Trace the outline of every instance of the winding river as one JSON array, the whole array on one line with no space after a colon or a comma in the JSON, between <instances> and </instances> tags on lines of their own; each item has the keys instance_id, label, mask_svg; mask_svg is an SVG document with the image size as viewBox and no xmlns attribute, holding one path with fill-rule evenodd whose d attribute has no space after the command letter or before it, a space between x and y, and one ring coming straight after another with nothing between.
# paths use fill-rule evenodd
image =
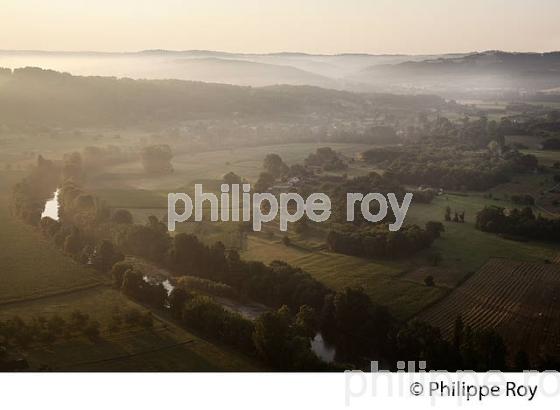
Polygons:
<instances>
[{"instance_id":1,"label":"winding river","mask_svg":"<svg viewBox=\"0 0 560 410\"><path fill-rule=\"evenodd\" d=\"M228 298L214 296L215 301L228 310L239 314L249 320L256 320L262 314L269 310L266 306L255 303L242 303L236 300ZM327 363L334 362L336 354L336 349L325 341L320 333L317 333L311 341L311 350L322 360ZM46 201L41 217L49 217L57 221L59 220L59 196L60 188L53 193L53 197ZM143 279L147 282L154 283L161 283L169 296L175 287L170 279L165 277L161 277L154 275L145 275Z\"/></svg>"}]
</instances>

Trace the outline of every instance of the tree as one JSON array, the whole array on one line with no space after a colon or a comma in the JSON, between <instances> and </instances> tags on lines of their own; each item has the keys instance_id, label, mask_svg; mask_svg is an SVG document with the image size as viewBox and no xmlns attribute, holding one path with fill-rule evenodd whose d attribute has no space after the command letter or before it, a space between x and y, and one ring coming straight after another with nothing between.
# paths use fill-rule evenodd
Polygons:
<instances>
[{"instance_id":1,"label":"tree","mask_svg":"<svg viewBox=\"0 0 560 410\"><path fill-rule=\"evenodd\" d=\"M313 308L307 305L301 305L295 319L295 324L297 328L298 333L306 337L312 338L316 334L317 330L317 319L315 311Z\"/></svg>"},{"instance_id":2,"label":"tree","mask_svg":"<svg viewBox=\"0 0 560 410\"><path fill-rule=\"evenodd\" d=\"M82 181L84 175L82 158L80 153L74 152L69 154L65 154L63 160L64 162L62 171L64 179L69 179L78 182Z\"/></svg>"},{"instance_id":3,"label":"tree","mask_svg":"<svg viewBox=\"0 0 560 410\"><path fill-rule=\"evenodd\" d=\"M491 370L498 370L502 371L507 369L506 362L506 357L507 351L502 338L497 332L492 329L479 329L473 330L467 326L464 331L463 341L460 348L462 363L463 368L476 371L485 372Z\"/></svg>"},{"instance_id":4,"label":"tree","mask_svg":"<svg viewBox=\"0 0 560 410\"><path fill-rule=\"evenodd\" d=\"M91 262L93 267L101 272L106 272L113 267L113 265L120 261L124 260L124 255L120 252L116 250L112 242L106 240L102 240L96 247L92 257Z\"/></svg>"},{"instance_id":5,"label":"tree","mask_svg":"<svg viewBox=\"0 0 560 410\"><path fill-rule=\"evenodd\" d=\"M258 353L269 363L279 370L290 366L290 352L289 341L291 338L291 332L290 328L291 320L289 310L286 306L282 306L279 310L263 313L255 322L255 327L253 335L253 340Z\"/></svg>"},{"instance_id":6,"label":"tree","mask_svg":"<svg viewBox=\"0 0 560 410\"><path fill-rule=\"evenodd\" d=\"M433 287L435 284L434 277L432 275L428 275L424 280L425 285L429 287Z\"/></svg>"},{"instance_id":7,"label":"tree","mask_svg":"<svg viewBox=\"0 0 560 410\"><path fill-rule=\"evenodd\" d=\"M91 321L84 327L83 331L84 335L90 339L90 340L94 340L98 338L100 334L100 329L99 331L100 326L98 322L96 321Z\"/></svg>"},{"instance_id":8,"label":"tree","mask_svg":"<svg viewBox=\"0 0 560 410\"><path fill-rule=\"evenodd\" d=\"M521 350L516 353L514 360L514 371L518 372L522 372L528 370L530 370L530 363L528 354L523 350ZM551 369L546 369L549 370L553 370Z\"/></svg>"},{"instance_id":9,"label":"tree","mask_svg":"<svg viewBox=\"0 0 560 410\"><path fill-rule=\"evenodd\" d=\"M333 300L333 324L329 333L335 334L339 342L341 356L350 359L370 355L381 357L388 352L390 339L394 325L394 320L385 307L373 304L368 296L364 293L363 289L356 289L346 288L344 292L336 293Z\"/></svg>"},{"instance_id":10,"label":"tree","mask_svg":"<svg viewBox=\"0 0 560 410\"><path fill-rule=\"evenodd\" d=\"M305 235L308 231L309 233L309 225L308 218L306 217L300 219L294 223L294 228L296 233L300 235Z\"/></svg>"},{"instance_id":11,"label":"tree","mask_svg":"<svg viewBox=\"0 0 560 410\"><path fill-rule=\"evenodd\" d=\"M286 246L290 246L291 244L291 238L290 240L289 236L286 235L282 237L282 243Z\"/></svg>"},{"instance_id":12,"label":"tree","mask_svg":"<svg viewBox=\"0 0 560 410\"><path fill-rule=\"evenodd\" d=\"M329 147L323 147L317 149L315 153L311 153L304 161L306 166L316 166L321 168L326 171L335 171L347 169L348 165L344 162L336 152Z\"/></svg>"},{"instance_id":13,"label":"tree","mask_svg":"<svg viewBox=\"0 0 560 410\"><path fill-rule=\"evenodd\" d=\"M449 222L450 220L451 222L451 208L448 206L447 205L445 212L445 221Z\"/></svg>"},{"instance_id":14,"label":"tree","mask_svg":"<svg viewBox=\"0 0 560 410\"><path fill-rule=\"evenodd\" d=\"M183 308L185 303L188 299L189 295L187 291L181 287L174 287L169 296L169 305L171 310L176 317L180 317Z\"/></svg>"},{"instance_id":15,"label":"tree","mask_svg":"<svg viewBox=\"0 0 560 410\"><path fill-rule=\"evenodd\" d=\"M228 172L230 173L225 174L222 179L224 183L228 185L240 184L243 182L242 181L241 177L236 174L232 172Z\"/></svg>"},{"instance_id":16,"label":"tree","mask_svg":"<svg viewBox=\"0 0 560 410\"><path fill-rule=\"evenodd\" d=\"M127 295L135 297L139 297L141 290L145 284L142 273L134 270L127 270L124 274L122 284L122 291Z\"/></svg>"},{"instance_id":17,"label":"tree","mask_svg":"<svg viewBox=\"0 0 560 410\"><path fill-rule=\"evenodd\" d=\"M286 165L278 154L271 153L266 156L263 163L263 169L270 174L275 178L279 178L285 175L289 170L288 166Z\"/></svg>"},{"instance_id":18,"label":"tree","mask_svg":"<svg viewBox=\"0 0 560 410\"><path fill-rule=\"evenodd\" d=\"M133 223L133 219L132 215L129 210L123 209L117 209L113 214L111 218L114 223L119 224L125 224L129 225Z\"/></svg>"},{"instance_id":19,"label":"tree","mask_svg":"<svg viewBox=\"0 0 560 410\"><path fill-rule=\"evenodd\" d=\"M114 285L117 289L121 289L123 282L124 276L126 272L133 269L133 266L129 263L121 261L114 264L111 271L111 275L113 279Z\"/></svg>"},{"instance_id":20,"label":"tree","mask_svg":"<svg viewBox=\"0 0 560 410\"><path fill-rule=\"evenodd\" d=\"M440 234L445 231L444 225L442 223L433 221L430 221L426 223L425 228L428 233L434 238L438 238L442 235Z\"/></svg>"},{"instance_id":21,"label":"tree","mask_svg":"<svg viewBox=\"0 0 560 410\"><path fill-rule=\"evenodd\" d=\"M74 255L78 255L84 246L84 242L81 234L78 228L73 227L70 234L66 238L64 242L64 251L69 254Z\"/></svg>"},{"instance_id":22,"label":"tree","mask_svg":"<svg viewBox=\"0 0 560 410\"><path fill-rule=\"evenodd\" d=\"M396 346L393 347L399 360L414 361L426 360L427 369L432 370L444 370L454 371L458 366L458 356L456 350L452 347L450 343L443 339L438 328L433 327L427 323L414 320L407 323L400 328L395 338Z\"/></svg>"},{"instance_id":23,"label":"tree","mask_svg":"<svg viewBox=\"0 0 560 410\"><path fill-rule=\"evenodd\" d=\"M264 172L260 174L258 179L253 189L257 192L264 192L270 188L274 183L275 182L275 178L272 173L266 172Z\"/></svg>"},{"instance_id":24,"label":"tree","mask_svg":"<svg viewBox=\"0 0 560 410\"><path fill-rule=\"evenodd\" d=\"M464 335L463 337L464 329L464 324L461 316L459 315L455 318L454 326L453 339L453 343L456 349L459 349L462 343L463 343Z\"/></svg>"}]
</instances>

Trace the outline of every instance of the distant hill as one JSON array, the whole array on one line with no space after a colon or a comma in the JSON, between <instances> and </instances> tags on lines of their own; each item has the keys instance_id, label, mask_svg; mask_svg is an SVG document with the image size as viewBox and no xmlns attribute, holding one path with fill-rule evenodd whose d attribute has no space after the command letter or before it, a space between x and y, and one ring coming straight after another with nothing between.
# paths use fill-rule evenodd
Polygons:
<instances>
[{"instance_id":1,"label":"distant hill","mask_svg":"<svg viewBox=\"0 0 560 410\"><path fill-rule=\"evenodd\" d=\"M346 118L368 115L376 105L386 107L411 108L441 107L445 103L443 99L433 96L398 96L355 93L308 86L273 86L257 88L210 83L175 80L146 80L120 79L112 77L83 77L37 68L0 69L0 125L99 126L119 126L161 123L174 123L194 119L239 118L284 119L289 116L298 117L306 115Z\"/></svg>"},{"instance_id":2,"label":"distant hill","mask_svg":"<svg viewBox=\"0 0 560 410\"><path fill-rule=\"evenodd\" d=\"M338 88L335 80L297 68L287 65L264 63L227 58L227 59L215 57L195 58L180 57L168 61L160 67L160 75L164 77L188 80L241 85L262 86L279 84L302 85L310 85L331 88Z\"/></svg>"},{"instance_id":3,"label":"distant hill","mask_svg":"<svg viewBox=\"0 0 560 410\"><path fill-rule=\"evenodd\" d=\"M137 79L177 79L243 85L261 86L282 84L295 85L311 85L332 88L361 90L358 84L346 84L344 77L357 73L365 68L381 64L392 64L408 61L415 61L436 57L431 56L381 55L358 54L318 55L299 53L281 53L259 54L235 53L201 50L180 51L152 50L125 53L18 51L0 50L0 67L17 68L32 66L66 72L76 75L91 75L125 77Z\"/></svg>"},{"instance_id":4,"label":"distant hill","mask_svg":"<svg viewBox=\"0 0 560 410\"><path fill-rule=\"evenodd\" d=\"M510 53L498 51L490 51L451 58L441 58L372 66L364 69L358 74L350 76L351 80L367 83L371 86L381 86L413 90L427 90L446 93L461 92L492 91L510 91L535 92L560 86L560 52L542 53Z\"/></svg>"},{"instance_id":5,"label":"distant hill","mask_svg":"<svg viewBox=\"0 0 560 410\"><path fill-rule=\"evenodd\" d=\"M32 66L66 72L76 75L125 77L136 79L177 79L249 86L290 85L309 85L349 91L421 94L439 94L448 97L472 97L499 96L509 92L515 95L557 89L560 85L560 52L542 53L513 53L496 51L456 54L430 55L387 55L349 54L327 55L285 52L264 54L244 53L233 53L205 50L174 51L170 50L150 50L122 53L84 52L6 51L0 51L0 67L18 68Z\"/></svg>"}]
</instances>

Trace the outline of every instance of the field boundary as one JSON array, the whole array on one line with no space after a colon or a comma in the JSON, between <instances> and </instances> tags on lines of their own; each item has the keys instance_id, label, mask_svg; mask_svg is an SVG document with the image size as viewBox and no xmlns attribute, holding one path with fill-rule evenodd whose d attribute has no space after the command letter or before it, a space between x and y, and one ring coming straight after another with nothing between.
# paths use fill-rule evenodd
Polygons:
<instances>
[{"instance_id":1,"label":"field boundary","mask_svg":"<svg viewBox=\"0 0 560 410\"><path fill-rule=\"evenodd\" d=\"M99 282L95 283L70 289L66 289L62 291L57 291L44 294L22 299L14 299L2 301L0 302L0 306L10 306L32 302L46 299L59 297L81 292L83 292L103 287L111 288L111 284Z\"/></svg>"}]
</instances>

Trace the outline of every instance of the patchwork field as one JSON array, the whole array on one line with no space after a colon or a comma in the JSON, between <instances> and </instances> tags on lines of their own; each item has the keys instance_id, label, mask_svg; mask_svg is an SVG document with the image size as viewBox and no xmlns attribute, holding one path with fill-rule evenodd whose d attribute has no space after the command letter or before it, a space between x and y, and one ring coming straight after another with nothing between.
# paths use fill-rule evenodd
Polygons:
<instances>
[{"instance_id":1,"label":"patchwork field","mask_svg":"<svg viewBox=\"0 0 560 410\"><path fill-rule=\"evenodd\" d=\"M517 350L523 349L532 354L547 352L557 355L560 351L560 307L558 303L560 295L560 265L514 261L506 259L494 258L488 262L462 285L455 290L447 297L420 315L419 319L424 320L440 328L445 337L451 337L455 319L459 314L467 326L494 328L502 334L510 351L515 354Z\"/></svg>"},{"instance_id":2,"label":"patchwork field","mask_svg":"<svg viewBox=\"0 0 560 410\"><path fill-rule=\"evenodd\" d=\"M467 276L478 269L491 257L513 258L530 261L541 261L553 257L555 250L551 245L532 242L515 242L476 230L474 225L476 213L486 205L510 207L516 206L507 199L511 194L525 192L527 187L534 189L536 177L545 187L550 176L529 175L494 189L492 199L477 193L456 195L448 194L438 197L430 204L414 204L409 211L406 222L422 225L429 221L442 221L446 206L450 206L452 211L465 212L465 224L445 223L446 232L430 249L412 257L398 262L387 260L369 260L323 252L324 240L319 238L300 237L289 231L292 246L287 247L280 242L285 233L279 231L274 223L268 225L260 235L250 235L245 242L239 235L235 223L188 223L178 225L178 231L193 233L208 243L222 241L228 247L240 247L244 258L268 263L274 260L283 260L307 271L331 288L339 290L349 286L362 286L374 301L387 305L398 318L408 318L428 307L444 296ZM195 182L202 182L208 191L217 189L221 176L231 170L246 178L254 180L262 170L262 160L268 152L277 152L288 164L300 161L322 144L291 144L178 155L174 159L175 174L159 179L145 177L139 164L129 163L111 170L110 177L118 177L116 185L110 187L94 182L95 192L112 207L129 209L138 223L145 222L150 214L163 218L167 210L166 195L173 190L191 193ZM327 144L350 157L362 151L365 146L357 144ZM435 278L436 287L427 287L423 281L429 275ZM364 173L371 171L357 161L354 171ZM434 254L439 254L439 265L433 266L431 260Z\"/></svg>"},{"instance_id":3,"label":"patchwork field","mask_svg":"<svg viewBox=\"0 0 560 410\"><path fill-rule=\"evenodd\" d=\"M398 319L406 319L446 295L449 289L440 286L428 287L423 283L408 279L404 275L407 264L390 261L375 261L357 257L321 251L310 251L292 246L287 247L278 240L268 240L251 234L247 241L247 250L241 253L245 259L260 260L267 263L273 260L283 260L308 272L329 287L335 290L342 290L347 287L362 287L374 302L387 306Z\"/></svg>"}]
</instances>

